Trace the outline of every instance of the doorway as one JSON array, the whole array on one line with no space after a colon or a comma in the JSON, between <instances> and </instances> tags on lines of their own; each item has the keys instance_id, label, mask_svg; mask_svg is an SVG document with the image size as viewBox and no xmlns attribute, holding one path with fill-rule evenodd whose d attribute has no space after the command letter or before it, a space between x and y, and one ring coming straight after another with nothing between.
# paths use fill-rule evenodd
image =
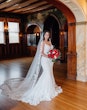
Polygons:
<instances>
[{"instance_id":1,"label":"doorway","mask_svg":"<svg viewBox=\"0 0 87 110\"><path fill-rule=\"evenodd\" d=\"M44 30L49 30L51 33L51 41L54 47L55 48L60 50L62 54L61 55L61 62L65 62L63 63L67 62L67 58L68 44L68 33L67 35L68 31L67 22L65 18L64 16L64 18L65 22L64 20L62 24L60 23L63 21L59 21L62 19L57 19L59 18L54 15L52 13L50 16L49 14L45 20L44 25ZM63 17L62 15L61 17Z\"/></svg>"},{"instance_id":2,"label":"doorway","mask_svg":"<svg viewBox=\"0 0 87 110\"><path fill-rule=\"evenodd\" d=\"M40 37L40 27L36 24L30 24L29 27L28 25L26 30L27 36L27 55L30 56L34 56L36 52L37 47Z\"/></svg>"},{"instance_id":3,"label":"doorway","mask_svg":"<svg viewBox=\"0 0 87 110\"><path fill-rule=\"evenodd\" d=\"M66 18L67 19L68 33L67 32L68 38L68 45L67 60L67 78L70 79L76 80L77 70L77 60L76 45L76 19L74 15L70 9L65 5L61 2L56 0L52 1L48 0L45 0L49 3L54 5L53 6L60 10Z\"/></svg>"},{"instance_id":4,"label":"doorway","mask_svg":"<svg viewBox=\"0 0 87 110\"><path fill-rule=\"evenodd\" d=\"M44 30L47 30L51 32L51 40L52 44L54 47L55 48L60 50L61 52L61 60L55 63L54 66L54 72L56 76L57 74L57 77L62 78L66 78L67 76L67 56L66 58L67 54L67 51L68 45L64 45L69 43L68 42L67 40L66 40L68 36L66 35L68 34L65 35L64 31L65 32L66 30L66 34L67 33L67 29L64 27L67 27L66 22L65 23L61 25L61 22L60 21L55 15L51 14L52 15L49 14L45 20L44 23Z\"/></svg>"}]
</instances>

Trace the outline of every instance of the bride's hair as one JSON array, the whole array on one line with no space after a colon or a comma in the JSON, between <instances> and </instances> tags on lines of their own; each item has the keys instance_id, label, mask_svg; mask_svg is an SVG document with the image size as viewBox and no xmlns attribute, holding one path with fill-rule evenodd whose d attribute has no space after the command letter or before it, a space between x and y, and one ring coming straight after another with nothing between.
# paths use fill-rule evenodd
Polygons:
<instances>
[{"instance_id":1,"label":"bride's hair","mask_svg":"<svg viewBox=\"0 0 87 110\"><path fill-rule=\"evenodd\" d=\"M49 34L48 42L51 38L50 34L51 36L51 34L49 30L44 30L43 35L43 40L45 40L45 36L44 38L46 32L50 33Z\"/></svg>"}]
</instances>

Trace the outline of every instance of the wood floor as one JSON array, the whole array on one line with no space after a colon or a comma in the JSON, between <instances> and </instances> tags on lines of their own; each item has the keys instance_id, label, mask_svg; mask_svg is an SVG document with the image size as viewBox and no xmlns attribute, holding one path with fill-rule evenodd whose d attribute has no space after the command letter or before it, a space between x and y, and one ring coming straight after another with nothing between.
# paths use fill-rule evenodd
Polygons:
<instances>
[{"instance_id":1,"label":"wood floor","mask_svg":"<svg viewBox=\"0 0 87 110\"><path fill-rule=\"evenodd\" d=\"M36 106L32 106L28 104L25 103L12 100L0 94L0 110L87 110L87 83L78 82L78 81L67 80L66 77L66 64L62 64L56 63L54 66L54 73L55 79L57 84L62 86L63 90L63 93L62 93L56 97L51 101L46 102L42 102L38 105ZM7 79L8 78L18 77L22 76L25 77L29 68L30 65L32 61L32 58L30 58L26 57L28 58L23 58L11 60L0 61L0 84L4 82L3 81Z\"/></svg>"}]
</instances>

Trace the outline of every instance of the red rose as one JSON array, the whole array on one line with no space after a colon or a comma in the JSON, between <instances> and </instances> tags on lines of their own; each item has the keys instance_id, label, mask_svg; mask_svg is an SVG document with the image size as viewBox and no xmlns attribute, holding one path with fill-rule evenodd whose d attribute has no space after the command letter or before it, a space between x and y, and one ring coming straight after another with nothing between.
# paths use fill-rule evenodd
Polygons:
<instances>
[{"instance_id":1,"label":"red rose","mask_svg":"<svg viewBox=\"0 0 87 110\"><path fill-rule=\"evenodd\" d=\"M49 51L48 56L48 57L54 59L52 60L56 60L60 58L61 56L61 55L60 51L56 49L53 49Z\"/></svg>"}]
</instances>

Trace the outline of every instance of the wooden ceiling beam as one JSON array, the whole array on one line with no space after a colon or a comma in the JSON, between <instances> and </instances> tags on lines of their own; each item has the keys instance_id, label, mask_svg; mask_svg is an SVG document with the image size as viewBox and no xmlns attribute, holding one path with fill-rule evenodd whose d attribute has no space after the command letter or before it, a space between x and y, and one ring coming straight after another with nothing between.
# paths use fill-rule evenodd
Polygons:
<instances>
[{"instance_id":1,"label":"wooden ceiling beam","mask_svg":"<svg viewBox=\"0 0 87 110\"><path fill-rule=\"evenodd\" d=\"M20 3L20 4L9 7L5 9L2 10L5 11L7 11L5 12L11 11L15 9L17 9L21 7L25 7L31 4L32 3L39 1L37 0L33 0L29 1L25 1L24 3Z\"/></svg>"},{"instance_id":2,"label":"wooden ceiling beam","mask_svg":"<svg viewBox=\"0 0 87 110\"><path fill-rule=\"evenodd\" d=\"M22 1L20 0L11 0L13 1L6 2L6 1L0 4L0 9L8 7L18 3Z\"/></svg>"},{"instance_id":3,"label":"wooden ceiling beam","mask_svg":"<svg viewBox=\"0 0 87 110\"><path fill-rule=\"evenodd\" d=\"M47 2L45 1L41 1L43 2L36 3L31 5L27 7L16 10L12 11L16 13L23 11L26 11L39 7L39 6L47 4Z\"/></svg>"},{"instance_id":4,"label":"wooden ceiling beam","mask_svg":"<svg viewBox=\"0 0 87 110\"><path fill-rule=\"evenodd\" d=\"M48 1L44 0L12 0L7 2L7 0L0 0L1 4L0 5L0 10L1 12L5 12L16 13L21 14L34 13L40 11L46 10L54 7L52 6L54 5L48 4Z\"/></svg>"},{"instance_id":5,"label":"wooden ceiling beam","mask_svg":"<svg viewBox=\"0 0 87 110\"><path fill-rule=\"evenodd\" d=\"M22 12L23 14L28 13L34 13L40 11L45 10L52 7L51 3L50 5L47 5L33 9L28 11L24 11Z\"/></svg>"}]
</instances>

